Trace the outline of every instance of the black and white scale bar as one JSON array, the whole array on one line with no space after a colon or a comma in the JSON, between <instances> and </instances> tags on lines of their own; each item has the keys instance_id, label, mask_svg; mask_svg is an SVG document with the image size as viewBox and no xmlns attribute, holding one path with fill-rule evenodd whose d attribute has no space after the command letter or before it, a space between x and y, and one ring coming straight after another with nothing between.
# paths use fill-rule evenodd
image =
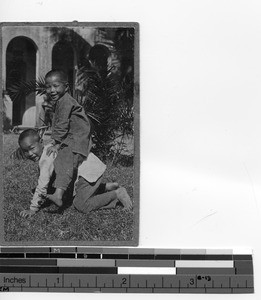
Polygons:
<instances>
[{"instance_id":1,"label":"black and white scale bar","mask_svg":"<svg viewBox=\"0 0 261 300\"><path fill-rule=\"evenodd\" d=\"M209 260L183 260L147 260L137 259L133 260L119 259L74 259L60 258L56 259L10 258L0 258L0 273L69 273L67 272L73 273L90 274L92 270L93 274L102 274L102 272L114 274L121 273L123 269L128 273L133 274L137 273L150 274L162 272L162 274L170 273L181 274L195 274L199 273L212 274L240 274L238 275L248 274L253 275L253 260L241 260L235 261L223 260L225 261L217 260L213 261Z\"/></svg>"},{"instance_id":2,"label":"black and white scale bar","mask_svg":"<svg viewBox=\"0 0 261 300\"><path fill-rule=\"evenodd\" d=\"M119 259L144 260L252 260L252 255L251 250L247 249L242 250L238 249L162 249L140 248L105 248L83 247L0 247L0 258L81 258Z\"/></svg>"},{"instance_id":3,"label":"black and white scale bar","mask_svg":"<svg viewBox=\"0 0 261 300\"><path fill-rule=\"evenodd\" d=\"M0 273L22 273L20 272L27 273L49 274L51 273L56 274L68 273L75 274L117 274L117 268L115 267L66 267L44 266L1 266Z\"/></svg>"},{"instance_id":4,"label":"black and white scale bar","mask_svg":"<svg viewBox=\"0 0 261 300\"><path fill-rule=\"evenodd\" d=\"M252 255L192 255L158 254L154 255L130 254L109 254L87 253L58 253L36 252L28 252L30 253L22 252L16 252L14 253L8 252L4 253L0 253L0 258L76 258L83 259L81 258L117 259L145 260L252 260Z\"/></svg>"}]
</instances>

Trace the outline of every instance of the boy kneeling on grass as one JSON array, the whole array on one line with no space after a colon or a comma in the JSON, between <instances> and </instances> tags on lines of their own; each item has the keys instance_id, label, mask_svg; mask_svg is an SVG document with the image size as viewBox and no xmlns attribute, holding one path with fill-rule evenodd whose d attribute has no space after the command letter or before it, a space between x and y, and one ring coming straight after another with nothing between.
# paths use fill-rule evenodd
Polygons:
<instances>
[{"instance_id":1,"label":"boy kneeling on grass","mask_svg":"<svg viewBox=\"0 0 261 300\"><path fill-rule=\"evenodd\" d=\"M117 202L121 202L121 203L127 211L132 208L132 202L125 188L120 186L117 182L102 184L103 175L106 167L91 151L88 156L81 164L78 169L77 178L75 184L75 196L73 202L74 207L80 212L87 213L100 208L115 208ZM47 156L47 150L50 146L50 144L44 146L41 138L36 129L27 129L22 132L19 137L18 142L21 149L26 158L39 163L40 174L38 179L38 183L31 201L30 209L23 210L20 214L23 217L29 217L34 215L41 207L41 206L47 198L47 189L52 176L55 171L54 168L54 163L56 155Z\"/></svg>"}]
</instances>

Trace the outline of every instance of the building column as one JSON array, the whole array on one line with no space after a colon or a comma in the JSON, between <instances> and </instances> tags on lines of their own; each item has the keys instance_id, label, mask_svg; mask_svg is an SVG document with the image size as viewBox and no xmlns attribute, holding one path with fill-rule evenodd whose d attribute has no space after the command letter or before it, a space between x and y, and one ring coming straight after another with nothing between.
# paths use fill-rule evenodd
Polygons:
<instances>
[{"instance_id":1,"label":"building column","mask_svg":"<svg viewBox=\"0 0 261 300\"><path fill-rule=\"evenodd\" d=\"M53 45L48 38L47 34L42 40L40 44L39 50L37 54L37 59L36 76L37 80L40 77L44 78L45 74L50 71L52 67L52 51ZM44 96L36 95L36 127L40 127L45 125L44 122L44 116L45 114L42 105L44 100Z\"/></svg>"}]
</instances>

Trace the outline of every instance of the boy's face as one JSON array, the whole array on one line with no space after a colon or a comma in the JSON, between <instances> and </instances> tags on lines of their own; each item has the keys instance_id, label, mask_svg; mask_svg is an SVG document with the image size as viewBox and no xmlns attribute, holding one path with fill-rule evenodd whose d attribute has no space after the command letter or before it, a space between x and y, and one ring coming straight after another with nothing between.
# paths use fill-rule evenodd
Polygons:
<instances>
[{"instance_id":1,"label":"boy's face","mask_svg":"<svg viewBox=\"0 0 261 300\"><path fill-rule=\"evenodd\" d=\"M49 76L45 79L46 87L46 91L47 93L50 97L52 101L56 101L60 99L68 90L69 89L68 84L67 82L63 81L62 80L58 74L57 75L53 75Z\"/></svg>"},{"instance_id":2,"label":"boy's face","mask_svg":"<svg viewBox=\"0 0 261 300\"><path fill-rule=\"evenodd\" d=\"M43 151L43 147L42 143L38 140L38 137L34 136L29 136L25 138L20 142L20 146L24 153L27 159L29 159L35 161L39 161Z\"/></svg>"}]
</instances>

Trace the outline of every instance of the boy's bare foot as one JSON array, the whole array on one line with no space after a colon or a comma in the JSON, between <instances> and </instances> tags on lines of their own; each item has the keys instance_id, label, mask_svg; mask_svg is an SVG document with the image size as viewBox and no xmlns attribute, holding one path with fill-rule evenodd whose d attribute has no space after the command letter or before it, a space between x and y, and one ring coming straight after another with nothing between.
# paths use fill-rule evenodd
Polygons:
<instances>
[{"instance_id":1,"label":"boy's bare foot","mask_svg":"<svg viewBox=\"0 0 261 300\"><path fill-rule=\"evenodd\" d=\"M50 194L46 195L46 199L47 198L53 202L59 207L61 207L63 205L62 198L63 197L61 197L55 193L54 194Z\"/></svg>"},{"instance_id":2,"label":"boy's bare foot","mask_svg":"<svg viewBox=\"0 0 261 300\"><path fill-rule=\"evenodd\" d=\"M63 205L62 198L65 191L64 190L60 188L56 188L55 193L53 194L49 194L45 197L47 198L53 202L59 207L61 207Z\"/></svg>"},{"instance_id":3,"label":"boy's bare foot","mask_svg":"<svg viewBox=\"0 0 261 300\"><path fill-rule=\"evenodd\" d=\"M106 191L110 191L115 190L119 188L119 184L117 182L113 182L111 183L106 183L105 189Z\"/></svg>"},{"instance_id":4,"label":"boy's bare foot","mask_svg":"<svg viewBox=\"0 0 261 300\"><path fill-rule=\"evenodd\" d=\"M118 188L116 191L115 191L117 195L118 200L123 204L124 208L124 209L129 210L132 208L132 203L130 197L127 192L127 190L123 187Z\"/></svg>"}]
</instances>

